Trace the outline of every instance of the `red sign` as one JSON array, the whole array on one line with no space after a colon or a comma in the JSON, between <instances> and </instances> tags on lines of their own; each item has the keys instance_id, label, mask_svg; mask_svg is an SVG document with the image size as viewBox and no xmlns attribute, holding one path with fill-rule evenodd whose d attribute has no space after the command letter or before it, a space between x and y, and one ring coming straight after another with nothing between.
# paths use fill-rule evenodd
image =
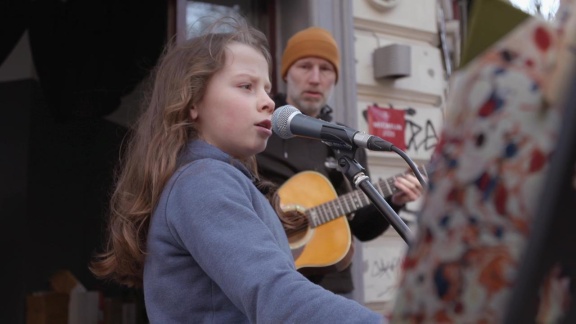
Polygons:
<instances>
[{"instance_id":1,"label":"red sign","mask_svg":"<svg viewBox=\"0 0 576 324\"><path fill-rule=\"evenodd\" d=\"M368 118L369 133L390 142L402 151L406 151L405 136L405 110L386 108L375 106L369 106L367 114Z\"/></svg>"}]
</instances>

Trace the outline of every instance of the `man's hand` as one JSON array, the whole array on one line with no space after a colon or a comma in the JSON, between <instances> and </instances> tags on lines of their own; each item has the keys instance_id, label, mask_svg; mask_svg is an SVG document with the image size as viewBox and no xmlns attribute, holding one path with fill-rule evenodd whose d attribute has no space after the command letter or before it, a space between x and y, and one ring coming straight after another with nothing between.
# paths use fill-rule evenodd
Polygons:
<instances>
[{"instance_id":1,"label":"man's hand","mask_svg":"<svg viewBox=\"0 0 576 324\"><path fill-rule=\"evenodd\" d=\"M392 203L398 206L401 206L407 203L415 200L419 198L422 194L422 187L418 180L414 175L410 174L406 174L396 178L394 184L398 190L391 198Z\"/></svg>"}]
</instances>

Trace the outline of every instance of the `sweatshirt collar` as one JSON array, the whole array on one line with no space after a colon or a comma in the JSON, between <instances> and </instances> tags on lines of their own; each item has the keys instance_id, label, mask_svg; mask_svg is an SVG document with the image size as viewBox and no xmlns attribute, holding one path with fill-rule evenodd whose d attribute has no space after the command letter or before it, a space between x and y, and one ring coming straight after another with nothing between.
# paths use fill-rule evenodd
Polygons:
<instances>
[{"instance_id":1,"label":"sweatshirt collar","mask_svg":"<svg viewBox=\"0 0 576 324\"><path fill-rule=\"evenodd\" d=\"M197 160L206 159L213 159L225 162L231 164L245 174L248 178L253 180L255 178L245 165L245 164L229 155L218 148L200 139L196 139L188 143L184 151L180 156L179 161L180 166Z\"/></svg>"}]
</instances>

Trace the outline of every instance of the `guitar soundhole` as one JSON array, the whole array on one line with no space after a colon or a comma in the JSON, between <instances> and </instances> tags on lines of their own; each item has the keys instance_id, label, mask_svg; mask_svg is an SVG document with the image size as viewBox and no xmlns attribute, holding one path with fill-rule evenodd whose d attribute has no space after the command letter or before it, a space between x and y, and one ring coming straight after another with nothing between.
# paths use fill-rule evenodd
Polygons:
<instances>
[{"instance_id":1,"label":"guitar soundhole","mask_svg":"<svg viewBox=\"0 0 576 324\"><path fill-rule=\"evenodd\" d=\"M302 230L294 231L287 235L291 252L294 258L298 259L300 255L304 250L307 244L313 237L314 229L307 228Z\"/></svg>"},{"instance_id":2,"label":"guitar soundhole","mask_svg":"<svg viewBox=\"0 0 576 324\"><path fill-rule=\"evenodd\" d=\"M307 227L306 229L294 231L291 231L290 235L288 237L290 245L291 244L296 244L300 241L304 239L307 235L308 231Z\"/></svg>"},{"instance_id":3,"label":"guitar soundhole","mask_svg":"<svg viewBox=\"0 0 576 324\"><path fill-rule=\"evenodd\" d=\"M298 251L302 249L311 238L314 230L309 227L308 220L303 207L295 205L291 205L287 206L282 206L282 212L278 214L288 238L289 244L292 250L292 252L298 254Z\"/></svg>"}]
</instances>

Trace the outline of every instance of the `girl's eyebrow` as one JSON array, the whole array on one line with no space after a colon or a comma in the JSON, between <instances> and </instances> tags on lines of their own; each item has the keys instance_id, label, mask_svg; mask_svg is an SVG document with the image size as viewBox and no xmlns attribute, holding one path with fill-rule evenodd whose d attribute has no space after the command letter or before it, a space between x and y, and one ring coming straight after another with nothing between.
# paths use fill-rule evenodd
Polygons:
<instances>
[{"instance_id":1,"label":"girl's eyebrow","mask_svg":"<svg viewBox=\"0 0 576 324\"><path fill-rule=\"evenodd\" d=\"M259 79L260 77L255 73L246 72L242 71L243 72L239 72L233 75L233 77L247 77L253 79Z\"/></svg>"},{"instance_id":2,"label":"girl's eyebrow","mask_svg":"<svg viewBox=\"0 0 576 324\"><path fill-rule=\"evenodd\" d=\"M262 80L257 74L253 74L248 72L240 72L232 76L235 78L240 77L247 77L251 79L255 79ZM272 86L270 81L267 79L266 78L263 82L265 85L265 87L270 87Z\"/></svg>"}]
</instances>

